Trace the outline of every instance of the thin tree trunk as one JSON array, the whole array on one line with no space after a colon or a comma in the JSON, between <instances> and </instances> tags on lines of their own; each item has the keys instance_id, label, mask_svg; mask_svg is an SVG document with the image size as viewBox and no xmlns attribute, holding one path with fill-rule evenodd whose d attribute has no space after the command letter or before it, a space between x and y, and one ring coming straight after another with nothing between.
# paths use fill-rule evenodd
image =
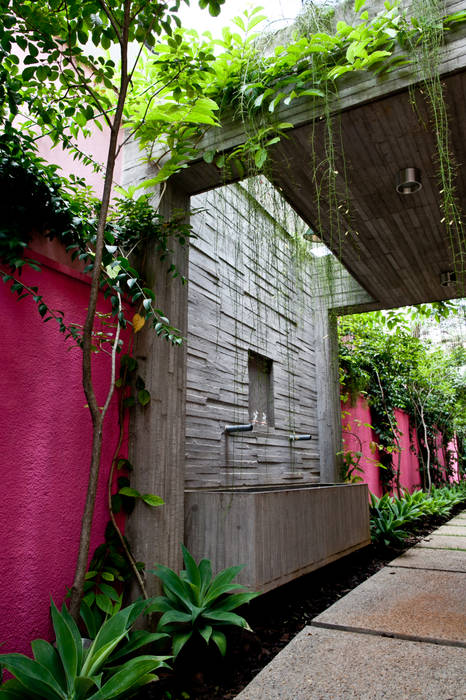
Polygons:
<instances>
[{"instance_id":1,"label":"thin tree trunk","mask_svg":"<svg viewBox=\"0 0 466 700\"><path fill-rule=\"evenodd\" d=\"M88 308L83 331L83 348L82 381L92 420L92 450L86 501L82 521L79 547L74 580L71 589L70 614L78 621L81 601L83 596L85 577L89 553L92 525L102 453L102 429L105 412L99 408L92 381L92 336L99 290L99 285L104 242L104 236L111 197L112 186L118 143L118 139L129 82L127 60L128 34L131 1L125 2L125 18L122 33L120 86L117 105L112 125L106 165L105 177L97 230L94 261ZM114 387L113 381L105 404L107 409Z\"/></svg>"},{"instance_id":2,"label":"thin tree trunk","mask_svg":"<svg viewBox=\"0 0 466 700\"><path fill-rule=\"evenodd\" d=\"M430 460L431 462L430 448L428 442L427 427L424 418L424 412L422 404L420 406L420 416L424 432L424 439L426 450L427 456L426 467L426 471L428 487L428 494L432 493L431 492L432 486L432 482L430 470Z\"/></svg>"}]
</instances>

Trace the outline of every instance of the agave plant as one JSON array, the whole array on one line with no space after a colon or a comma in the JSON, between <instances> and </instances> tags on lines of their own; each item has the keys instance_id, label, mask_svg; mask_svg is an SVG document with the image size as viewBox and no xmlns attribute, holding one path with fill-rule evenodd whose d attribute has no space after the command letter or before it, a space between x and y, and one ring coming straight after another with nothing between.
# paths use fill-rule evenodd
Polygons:
<instances>
[{"instance_id":1,"label":"agave plant","mask_svg":"<svg viewBox=\"0 0 466 700\"><path fill-rule=\"evenodd\" d=\"M155 597L146 612L159 612L163 613L158 626L158 630L169 633L173 639L173 656L176 657L189 639L197 632L208 645L212 640L223 656L226 651L226 637L221 629L232 625L251 630L244 618L231 611L248 602L259 594L249 592L233 593L231 592L245 587L231 582L243 567L241 566L229 567L213 577L210 560L204 559L197 564L186 548L182 545L185 568L179 576L170 568L158 564L152 572L162 581L164 596Z\"/></svg>"},{"instance_id":2,"label":"agave plant","mask_svg":"<svg viewBox=\"0 0 466 700\"><path fill-rule=\"evenodd\" d=\"M0 700L36 700L41 697L50 700L105 700L124 697L128 692L157 678L153 671L166 665L166 657L147 655L136 656L117 666L109 667L105 664L118 660L151 641L154 635L144 632L128 640L130 628L146 606L146 602L137 602L121 610L106 621L100 628L90 646L85 649L78 627L65 606L59 612L52 600L51 613L56 639L55 647L43 639L34 640L31 644L34 659L21 654L0 654L0 664L16 677L0 687Z\"/></svg>"}]
</instances>

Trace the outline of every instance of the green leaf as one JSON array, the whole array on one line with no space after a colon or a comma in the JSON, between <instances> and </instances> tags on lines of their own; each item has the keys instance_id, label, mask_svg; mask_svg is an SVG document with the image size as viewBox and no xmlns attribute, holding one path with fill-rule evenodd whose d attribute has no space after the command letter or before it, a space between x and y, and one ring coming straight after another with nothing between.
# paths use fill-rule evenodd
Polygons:
<instances>
[{"instance_id":1,"label":"green leaf","mask_svg":"<svg viewBox=\"0 0 466 700\"><path fill-rule=\"evenodd\" d=\"M191 622L192 618L191 613L186 613L176 610L170 610L163 614L159 622L160 629L167 625L175 622L178 623L187 623Z\"/></svg>"},{"instance_id":2,"label":"green leaf","mask_svg":"<svg viewBox=\"0 0 466 700\"><path fill-rule=\"evenodd\" d=\"M180 652L183 647L191 637L193 633L193 630L189 630L191 631L180 633L175 633L173 636L173 643L172 645L173 657L176 658Z\"/></svg>"},{"instance_id":3,"label":"green leaf","mask_svg":"<svg viewBox=\"0 0 466 700\"><path fill-rule=\"evenodd\" d=\"M36 695L27 691L24 685L23 685L16 679L12 679L1 685L0 694L2 700L35 700Z\"/></svg>"},{"instance_id":4,"label":"green leaf","mask_svg":"<svg viewBox=\"0 0 466 700\"><path fill-rule=\"evenodd\" d=\"M111 658L112 662L129 654L144 646L167 638L166 634L157 632L153 633L142 630L137 630L130 633L128 643L123 646L119 651L114 653Z\"/></svg>"},{"instance_id":5,"label":"green leaf","mask_svg":"<svg viewBox=\"0 0 466 700\"><path fill-rule=\"evenodd\" d=\"M88 634L91 639L94 639L97 633L100 624L100 620L96 618L96 616L84 598L81 603L80 610L80 615L82 618L86 627Z\"/></svg>"},{"instance_id":6,"label":"green leaf","mask_svg":"<svg viewBox=\"0 0 466 700\"><path fill-rule=\"evenodd\" d=\"M212 641L216 644L222 656L225 656L227 644L226 636L222 632L218 630L213 630L211 637Z\"/></svg>"},{"instance_id":7,"label":"green leaf","mask_svg":"<svg viewBox=\"0 0 466 700\"><path fill-rule=\"evenodd\" d=\"M250 631L250 627L244 618L234 613L213 610L203 611L203 616L205 619L212 620L216 622L220 622L228 625L232 625L241 627Z\"/></svg>"},{"instance_id":8,"label":"green leaf","mask_svg":"<svg viewBox=\"0 0 466 700\"><path fill-rule=\"evenodd\" d=\"M264 148L260 148L255 152L254 157L254 159L256 167L260 169L264 164L267 158L267 152Z\"/></svg>"},{"instance_id":9,"label":"green leaf","mask_svg":"<svg viewBox=\"0 0 466 700\"><path fill-rule=\"evenodd\" d=\"M37 662L49 670L52 675L65 691L66 686L66 681L62 664L61 663L56 649L48 642L41 639L31 641L31 647L34 658Z\"/></svg>"},{"instance_id":10,"label":"green leaf","mask_svg":"<svg viewBox=\"0 0 466 700\"><path fill-rule=\"evenodd\" d=\"M52 621L56 637L56 645L65 673L67 686L69 694L73 690L75 677L76 679L78 664L78 650L76 647L75 639L71 629L52 601L51 604L51 613Z\"/></svg>"},{"instance_id":11,"label":"green leaf","mask_svg":"<svg viewBox=\"0 0 466 700\"><path fill-rule=\"evenodd\" d=\"M90 696L89 700L107 700L121 695L127 691L136 687L141 679L154 670L162 667L166 667L165 660L170 657L144 656L140 656L126 662L120 668L102 687L99 691Z\"/></svg>"},{"instance_id":12,"label":"green leaf","mask_svg":"<svg viewBox=\"0 0 466 700\"><path fill-rule=\"evenodd\" d=\"M256 592L247 592L245 593L233 594L229 595L225 598L223 598L212 606L212 609L216 610L218 609L224 611L230 611L249 602L260 594Z\"/></svg>"},{"instance_id":13,"label":"green leaf","mask_svg":"<svg viewBox=\"0 0 466 700\"><path fill-rule=\"evenodd\" d=\"M143 407L149 404L151 400L151 397L150 392L145 389L141 389L138 393L137 395L138 401Z\"/></svg>"},{"instance_id":14,"label":"green leaf","mask_svg":"<svg viewBox=\"0 0 466 700\"><path fill-rule=\"evenodd\" d=\"M67 695L60 687L57 682L48 669L37 662L21 654L12 653L0 655L0 663L22 683L26 689L32 693L33 697L39 696L48 699L46 700L66 699Z\"/></svg>"},{"instance_id":15,"label":"green leaf","mask_svg":"<svg viewBox=\"0 0 466 700\"><path fill-rule=\"evenodd\" d=\"M199 629L199 633L203 638L208 645L209 642L213 632L213 628L209 625L207 625Z\"/></svg>"},{"instance_id":16,"label":"green leaf","mask_svg":"<svg viewBox=\"0 0 466 700\"><path fill-rule=\"evenodd\" d=\"M105 595L101 593L97 593L95 598L97 606L105 613L111 615L113 612L113 606L111 600Z\"/></svg>"},{"instance_id":17,"label":"green leaf","mask_svg":"<svg viewBox=\"0 0 466 700\"><path fill-rule=\"evenodd\" d=\"M152 507L157 507L165 504L164 500L160 497L154 494L142 494L141 499L148 505Z\"/></svg>"},{"instance_id":18,"label":"green leaf","mask_svg":"<svg viewBox=\"0 0 466 700\"><path fill-rule=\"evenodd\" d=\"M119 488L118 494L134 498L141 498L141 496L140 492L133 488L127 486L120 489Z\"/></svg>"},{"instance_id":19,"label":"green leaf","mask_svg":"<svg viewBox=\"0 0 466 700\"><path fill-rule=\"evenodd\" d=\"M182 544L181 546L182 550L184 563L186 568L188 579L199 591L201 587L201 575L198 567L194 559L189 552L186 547Z\"/></svg>"}]
</instances>

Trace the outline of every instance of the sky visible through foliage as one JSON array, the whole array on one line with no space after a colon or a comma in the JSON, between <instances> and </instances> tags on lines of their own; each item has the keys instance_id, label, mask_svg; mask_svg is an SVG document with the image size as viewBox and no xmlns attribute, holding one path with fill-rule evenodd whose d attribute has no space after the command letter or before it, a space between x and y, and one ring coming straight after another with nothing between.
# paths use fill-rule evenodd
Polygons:
<instances>
[{"instance_id":1,"label":"sky visible through foliage","mask_svg":"<svg viewBox=\"0 0 466 700\"><path fill-rule=\"evenodd\" d=\"M271 29L278 29L291 23L302 8L302 0L256 0L226 0L218 17L210 17L206 11L200 10L197 2L190 0L190 6L183 5L179 13L183 26L190 29L194 29L198 32L209 31L215 36L220 34L222 27L230 24L233 17L241 14L246 10L259 6L263 8L263 14L267 15Z\"/></svg>"}]
</instances>

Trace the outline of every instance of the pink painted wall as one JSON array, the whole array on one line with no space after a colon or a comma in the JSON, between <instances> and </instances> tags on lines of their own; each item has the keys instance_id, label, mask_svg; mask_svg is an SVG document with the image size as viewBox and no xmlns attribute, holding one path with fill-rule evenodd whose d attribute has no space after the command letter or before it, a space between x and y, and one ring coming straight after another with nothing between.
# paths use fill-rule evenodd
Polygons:
<instances>
[{"instance_id":1,"label":"pink painted wall","mask_svg":"<svg viewBox=\"0 0 466 700\"><path fill-rule=\"evenodd\" d=\"M44 323L39 316L36 306L30 298L18 301L3 283L0 287L0 306L3 320L0 341L2 369L0 384L2 427L2 498L0 526L0 568L2 580L2 594L0 598L0 642L5 642L1 652L12 651L29 652L29 640L38 637L50 638L49 607L50 595L59 606L73 577L86 490L90 455L90 419L81 385L81 351L59 333L55 321ZM25 283L40 285L41 294L50 306L64 311L66 321L83 323L90 284L85 276L61 264L49 261L40 273L25 268L21 277ZM118 436L117 400L115 395L104 425L103 464L94 520L91 551L101 542L108 517L105 489L112 456ZM93 374L99 400L103 402L110 380L110 364L108 355L101 353L94 356ZM99 311L109 310L108 304L100 298Z\"/></svg>"},{"instance_id":2,"label":"pink painted wall","mask_svg":"<svg viewBox=\"0 0 466 700\"><path fill-rule=\"evenodd\" d=\"M382 490L378 468L374 465L379 459L379 452L375 446L376 436L371 426L371 419L370 410L367 402L361 395L353 407L350 402L342 403L342 415L343 447L344 451L363 452L359 466L364 470L359 475L368 486L370 492L378 496L382 496Z\"/></svg>"},{"instance_id":3,"label":"pink painted wall","mask_svg":"<svg viewBox=\"0 0 466 700\"><path fill-rule=\"evenodd\" d=\"M68 151L64 150L58 145L52 149L52 142L46 136L37 141L40 155L50 163L57 165L61 168L59 174L69 177L71 174L85 178L86 182L94 191L97 196L101 197L103 186L103 179L102 172L96 171L92 165L86 165L78 160L74 160ZM91 133L87 139L81 133L76 140L77 147L84 153L92 158L94 162L102 166L106 164L109 135L109 130L104 121L102 132L91 121L87 126ZM117 184L121 182L122 158L120 153L115 165L114 182ZM120 144L124 135L121 131Z\"/></svg>"},{"instance_id":4,"label":"pink painted wall","mask_svg":"<svg viewBox=\"0 0 466 700\"><path fill-rule=\"evenodd\" d=\"M418 449L417 437L415 433L411 428L408 414L399 409L395 409L395 417L398 427L401 446L400 483L401 487L411 492L422 487L422 480L419 472ZM394 464L398 465L398 456L396 453L393 457ZM414 446L415 452L410 448Z\"/></svg>"},{"instance_id":5,"label":"pink painted wall","mask_svg":"<svg viewBox=\"0 0 466 700\"><path fill-rule=\"evenodd\" d=\"M371 422L370 409L365 398L359 396L355 405L353 407L350 402L342 403L342 419L343 445L344 451L363 452L360 464L363 471L360 475L364 482L368 484L370 492L380 497L382 493L379 469L376 464L379 458L379 453L374 444L377 440L377 436L370 426ZM399 432L399 438L401 446L400 485L411 492L422 487L422 480L420 474L418 455L419 447L415 430L410 426L409 415L399 409L395 409L395 416ZM440 434L438 438L437 459L441 464L445 464L445 456L441 446L442 442ZM456 454L457 449L456 442L452 441L448 447ZM394 465L398 465L398 457L396 452L393 456ZM458 466L456 460L456 481L458 478Z\"/></svg>"}]
</instances>

